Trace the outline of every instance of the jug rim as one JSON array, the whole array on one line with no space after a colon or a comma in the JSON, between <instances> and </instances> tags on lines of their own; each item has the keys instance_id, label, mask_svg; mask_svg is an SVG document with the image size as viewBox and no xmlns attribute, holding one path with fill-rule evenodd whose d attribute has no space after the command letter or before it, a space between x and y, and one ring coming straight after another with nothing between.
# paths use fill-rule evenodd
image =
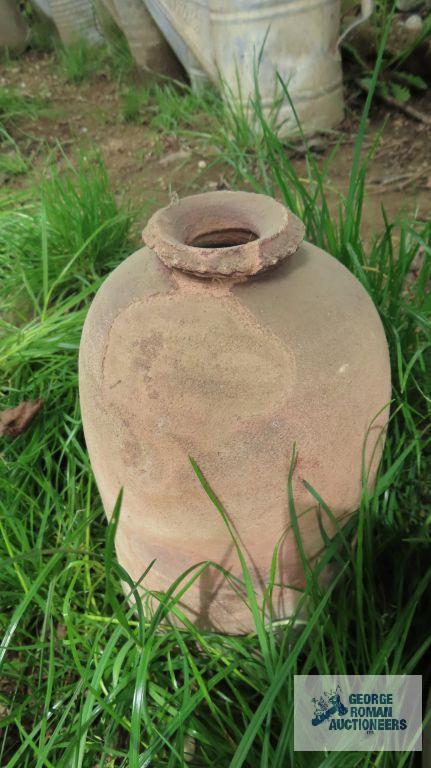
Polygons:
<instances>
[{"instance_id":1,"label":"jug rim","mask_svg":"<svg viewBox=\"0 0 431 768\"><path fill-rule=\"evenodd\" d=\"M151 216L142 234L143 242L152 249L167 267L181 270L187 273L208 278L245 278L273 268L284 261L296 251L303 240L304 228L303 222L281 203L266 195L249 192L217 191L188 196L172 203Z\"/></svg>"}]
</instances>

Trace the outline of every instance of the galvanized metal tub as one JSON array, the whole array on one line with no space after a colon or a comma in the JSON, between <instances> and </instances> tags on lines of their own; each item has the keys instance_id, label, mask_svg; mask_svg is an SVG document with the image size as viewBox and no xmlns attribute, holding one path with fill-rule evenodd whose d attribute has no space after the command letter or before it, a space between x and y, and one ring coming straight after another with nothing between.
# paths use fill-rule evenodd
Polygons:
<instances>
[{"instance_id":1,"label":"galvanized metal tub","mask_svg":"<svg viewBox=\"0 0 431 768\"><path fill-rule=\"evenodd\" d=\"M309 132L333 128L343 117L343 94L341 60L339 52L340 0L145 0L149 10L195 82L198 67L215 83L223 82L225 95L231 99L237 98L246 105L255 97L257 79L262 106L268 112L272 109L277 96L283 96L279 76L287 87L303 130ZM288 98L284 97L278 113L278 123L283 125L284 134L298 127ZM369 6L372 0L362 0ZM191 66L188 62L187 56L194 62Z\"/></svg>"}]
</instances>

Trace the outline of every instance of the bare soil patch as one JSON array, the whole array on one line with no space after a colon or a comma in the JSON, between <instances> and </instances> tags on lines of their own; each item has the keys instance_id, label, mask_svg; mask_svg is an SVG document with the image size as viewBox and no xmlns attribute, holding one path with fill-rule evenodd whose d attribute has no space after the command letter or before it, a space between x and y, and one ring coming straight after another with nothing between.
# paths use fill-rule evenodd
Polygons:
<instances>
[{"instance_id":1,"label":"bare soil patch","mask_svg":"<svg viewBox=\"0 0 431 768\"><path fill-rule=\"evenodd\" d=\"M64 163L60 146L67 152L93 144L102 152L115 191L131 200L143 222L152 211L168 202L173 192L181 196L211 189L230 187L231 180L230 169L219 163L215 164L214 148L205 148L200 141L187 137L164 135L147 125L122 122L120 107L120 86L102 74L78 86L64 81L52 55L29 52L11 65L0 67L0 83L2 87L19 88L23 93L48 99L49 108L36 122L24 121L12 134L24 156L31 159L32 172L36 178L53 159ZM380 228L382 205L391 219L403 213L425 218L429 217L431 182L431 126L415 121L402 113L377 102L371 116L367 146L370 150L380 131L382 135L372 161L368 179L365 207L364 233L368 235ZM347 189L355 138L362 104L357 95L346 93L347 116L339 130L330 135L316 137L311 142L322 163L328 162L335 145L339 145L328 176L328 190L343 191ZM299 146L297 150L287 149L297 170L305 175L305 159ZM424 114L431 115L431 94L427 92L415 101L415 105ZM19 188L27 183L26 176L10 176L1 180L13 188Z\"/></svg>"}]
</instances>

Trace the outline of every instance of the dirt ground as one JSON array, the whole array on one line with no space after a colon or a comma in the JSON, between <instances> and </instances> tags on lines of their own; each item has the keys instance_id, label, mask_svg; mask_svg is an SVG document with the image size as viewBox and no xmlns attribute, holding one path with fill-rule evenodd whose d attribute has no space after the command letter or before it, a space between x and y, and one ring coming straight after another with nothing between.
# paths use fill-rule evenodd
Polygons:
<instances>
[{"instance_id":1,"label":"dirt ground","mask_svg":"<svg viewBox=\"0 0 431 768\"><path fill-rule=\"evenodd\" d=\"M199 141L160 135L145 125L121 122L119 86L102 75L78 86L64 82L51 55L30 52L12 64L0 67L0 86L19 88L23 93L42 97L49 101L48 113L33 123L23 124L13 134L24 156L31 159L32 173L36 175L45 167L50 156L49 146L60 160L59 143L67 152L74 146L93 142L102 152L115 190L129 198L142 214L142 222L156 208L167 203L171 192L176 192L180 196L210 189L230 187L229 171L219 164L214 166L214 150L206 150ZM399 111L377 103L372 112L366 146L371 147L378 131L383 130L382 138L371 165L368 180L365 222L366 235L380 229L382 204L391 218L400 213L414 213L421 219L429 218L431 194L431 126L414 120ZM332 163L328 183L332 189L342 191L347 188L355 138L363 99L350 92L346 94L346 118L338 130L331 135L312 139L313 146L323 164L338 141L342 143ZM420 110L431 117L431 91L414 103ZM27 183L24 176L8 177L3 174L2 183L16 189ZM300 146L292 155L292 160L300 174L306 169Z\"/></svg>"}]
</instances>

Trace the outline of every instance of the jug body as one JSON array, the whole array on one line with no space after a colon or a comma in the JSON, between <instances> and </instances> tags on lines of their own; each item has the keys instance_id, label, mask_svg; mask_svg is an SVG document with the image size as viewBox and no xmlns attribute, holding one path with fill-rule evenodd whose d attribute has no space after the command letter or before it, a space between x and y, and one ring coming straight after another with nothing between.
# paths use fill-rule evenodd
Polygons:
<instances>
[{"instance_id":1,"label":"jug body","mask_svg":"<svg viewBox=\"0 0 431 768\"><path fill-rule=\"evenodd\" d=\"M163 591L185 570L203 561L213 562L183 597L180 608L203 629L239 634L253 630L252 616L241 596L217 565L241 580L241 569L229 531L209 497L204 492L189 460L192 456L225 509L246 558L258 599L263 601L274 549L279 544L276 586L272 594L274 619L291 616L304 583L304 571L293 530L286 483L290 472L296 516L305 555L313 565L323 546L316 499L305 483L314 488L340 522L358 506L362 488L362 468L366 466L369 488L373 485L383 445L390 397L390 371L387 343L379 315L364 288L343 265L327 253L302 240L303 226L283 205L265 196L248 193L218 192L188 197L154 215L143 234L148 245L124 261L108 278L93 301L84 326L80 352L80 392L84 429L91 461L107 515L111 515L121 488L123 500L116 540L118 559L136 581L154 560L141 589ZM322 515L328 535L335 533L330 519Z\"/></svg>"}]
</instances>

